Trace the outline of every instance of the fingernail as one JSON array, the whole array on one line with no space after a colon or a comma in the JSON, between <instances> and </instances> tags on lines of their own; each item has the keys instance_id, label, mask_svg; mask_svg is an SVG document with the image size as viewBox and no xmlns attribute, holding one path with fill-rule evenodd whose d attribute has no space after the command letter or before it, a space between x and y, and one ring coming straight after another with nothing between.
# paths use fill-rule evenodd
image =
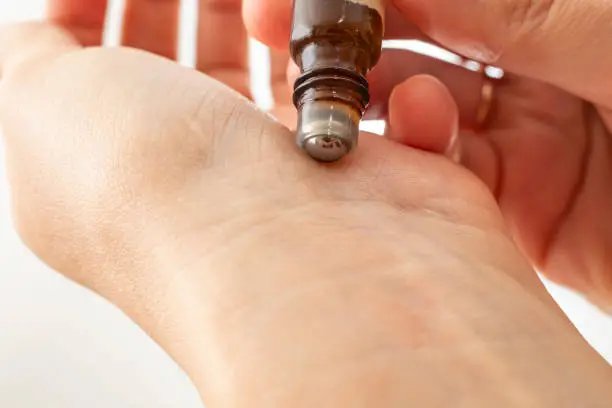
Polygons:
<instances>
[{"instance_id":1,"label":"fingernail","mask_svg":"<svg viewBox=\"0 0 612 408\"><path fill-rule=\"evenodd\" d=\"M459 128L458 121L455 122L449 144L445 152L445 155L454 162L458 164L461 162L461 141L459 135Z\"/></svg>"}]
</instances>

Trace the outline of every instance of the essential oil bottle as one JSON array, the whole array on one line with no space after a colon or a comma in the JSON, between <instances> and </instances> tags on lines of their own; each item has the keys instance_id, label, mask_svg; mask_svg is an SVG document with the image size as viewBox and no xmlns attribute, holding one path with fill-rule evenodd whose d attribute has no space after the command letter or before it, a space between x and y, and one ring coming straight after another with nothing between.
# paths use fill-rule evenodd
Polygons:
<instances>
[{"instance_id":1,"label":"essential oil bottle","mask_svg":"<svg viewBox=\"0 0 612 408\"><path fill-rule=\"evenodd\" d=\"M356 147L359 133L359 125L369 101L369 88L365 76L373 68L380 58L384 28L384 0L294 0L290 47L292 58L300 68L301 74L294 86L293 100L298 112L297 145L316 160L326 162L337 161Z\"/></svg>"}]
</instances>

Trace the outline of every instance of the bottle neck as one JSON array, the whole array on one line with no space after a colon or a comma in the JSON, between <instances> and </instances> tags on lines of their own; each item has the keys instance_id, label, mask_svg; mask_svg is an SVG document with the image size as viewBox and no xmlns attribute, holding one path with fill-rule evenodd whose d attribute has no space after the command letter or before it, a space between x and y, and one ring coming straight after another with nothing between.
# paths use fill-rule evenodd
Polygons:
<instances>
[{"instance_id":1,"label":"bottle neck","mask_svg":"<svg viewBox=\"0 0 612 408\"><path fill-rule=\"evenodd\" d=\"M316 101L332 101L343 104L352 109L361 117L363 114L369 102L369 88L367 80L361 75L350 70L336 67L330 68L316 68L302 74L296 81L294 85L293 102L299 111L304 104Z\"/></svg>"},{"instance_id":2,"label":"bottle neck","mask_svg":"<svg viewBox=\"0 0 612 408\"><path fill-rule=\"evenodd\" d=\"M365 53L358 47L351 46L347 44L327 42L308 43L303 47L297 60L297 63L303 73L306 73L317 70L331 68L339 68L344 70L351 71L361 76L365 76L371 68L369 59Z\"/></svg>"},{"instance_id":3,"label":"bottle neck","mask_svg":"<svg viewBox=\"0 0 612 408\"><path fill-rule=\"evenodd\" d=\"M352 71L340 68L318 68L305 73L296 80L294 91L294 103L298 111L298 125L296 133L297 144L312 157L321 161L335 161L347 154L356 146L359 133L359 124L369 100L368 83L364 77Z\"/></svg>"}]
</instances>

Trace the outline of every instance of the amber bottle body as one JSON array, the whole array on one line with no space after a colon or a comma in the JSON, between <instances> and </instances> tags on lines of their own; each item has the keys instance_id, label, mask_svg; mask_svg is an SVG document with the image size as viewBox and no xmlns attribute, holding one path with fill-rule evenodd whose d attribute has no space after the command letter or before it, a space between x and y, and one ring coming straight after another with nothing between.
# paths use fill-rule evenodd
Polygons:
<instances>
[{"instance_id":1,"label":"amber bottle body","mask_svg":"<svg viewBox=\"0 0 612 408\"><path fill-rule=\"evenodd\" d=\"M365 75L376 65L381 53L384 24L381 0L294 0L293 19L290 46L292 57L301 70L301 75L295 83L294 102L299 113L297 136L297 144L317 160L330 161L338 160L353 149L357 143L359 122L369 101L369 90Z\"/></svg>"}]
</instances>

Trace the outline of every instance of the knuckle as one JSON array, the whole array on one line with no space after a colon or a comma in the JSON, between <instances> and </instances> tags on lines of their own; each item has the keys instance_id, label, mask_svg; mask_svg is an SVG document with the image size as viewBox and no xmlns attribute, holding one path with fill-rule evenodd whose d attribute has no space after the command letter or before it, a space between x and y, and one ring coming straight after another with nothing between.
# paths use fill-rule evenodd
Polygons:
<instances>
[{"instance_id":1,"label":"knuckle","mask_svg":"<svg viewBox=\"0 0 612 408\"><path fill-rule=\"evenodd\" d=\"M481 48L479 54L483 57L476 59L488 64L495 65L507 55L513 53L515 49L533 41L533 36L537 35L542 28L550 19L557 3L555 0L499 0L496 7L485 7L485 16L482 20L483 28L489 35L482 39Z\"/></svg>"},{"instance_id":2,"label":"knuckle","mask_svg":"<svg viewBox=\"0 0 612 408\"><path fill-rule=\"evenodd\" d=\"M504 6L505 23L510 32L514 33L518 37L522 37L531 33L537 30L548 21L554 7L558 2L554 0L504 0Z\"/></svg>"}]
</instances>

